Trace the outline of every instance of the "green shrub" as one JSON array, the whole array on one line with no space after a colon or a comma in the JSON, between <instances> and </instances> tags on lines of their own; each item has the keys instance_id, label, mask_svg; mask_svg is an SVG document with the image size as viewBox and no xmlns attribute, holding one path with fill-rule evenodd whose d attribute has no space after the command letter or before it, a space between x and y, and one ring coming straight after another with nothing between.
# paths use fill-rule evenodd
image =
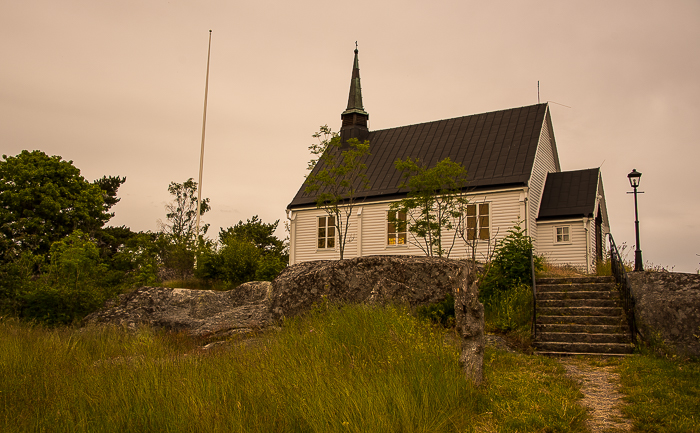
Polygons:
<instances>
[{"instance_id":1,"label":"green shrub","mask_svg":"<svg viewBox=\"0 0 700 433\"><path fill-rule=\"evenodd\" d=\"M109 269L107 265L100 263L99 250L93 241L81 231L77 230L64 239L53 243L50 249L50 261L47 272L33 277L24 284L21 292L17 294L18 309L20 317L40 321L50 325L67 324L80 319L98 308L108 299L118 293L117 289L104 284L103 279Z\"/></svg>"},{"instance_id":2,"label":"green shrub","mask_svg":"<svg viewBox=\"0 0 700 433\"><path fill-rule=\"evenodd\" d=\"M515 331L525 329L529 329L532 316L532 290L530 286L522 283L506 291L498 292L485 301L484 305L487 328L492 331L505 332Z\"/></svg>"},{"instance_id":3,"label":"green shrub","mask_svg":"<svg viewBox=\"0 0 700 433\"><path fill-rule=\"evenodd\" d=\"M484 304L486 325L488 330L505 333L514 331L526 334L531 324L532 306L531 280L532 276L531 259L532 243L531 239L519 225L515 225L498 245L488 273L484 276L480 285L479 299ZM535 256L534 263L536 272L544 270L544 262L542 258Z\"/></svg>"},{"instance_id":4,"label":"green shrub","mask_svg":"<svg viewBox=\"0 0 700 433\"><path fill-rule=\"evenodd\" d=\"M236 286L249 281L271 281L287 266L288 258L284 243L273 235L279 221L271 224L263 223L256 215L245 223L241 221L236 225L225 230L221 229L219 236L219 248L207 248L201 256L195 275L199 278L212 282L217 280L224 283L224 287Z\"/></svg>"},{"instance_id":5,"label":"green shrub","mask_svg":"<svg viewBox=\"0 0 700 433\"><path fill-rule=\"evenodd\" d=\"M218 251L208 251L202 254L198 268L195 275L200 278L212 280L220 280L230 285L235 286L245 282L254 280L256 275L261 254L254 244L248 240L232 237L226 239L226 240Z\"/></svg>"},{"instance_id":6,"label":"green shrub","mask_svg":"<svg viewBox=\"0 0 700 433\"><path fill-rule=\"evenodd\" d=\"M417 307L416 314L419 318L429 320L434 323L439 324L445 327L454 327L455 319L454 298L452 294L448 294L443 301L436 303Z\"/></svg>"},{"instance_id":7,"label":"green shrub","mask_svg":"<svg viewBox=\"0 0 700 433\"><path fill-rule=\"evenodd\" d=\"M488 272L484 277L480 285L480 298L483 302L488 300L498 292L506 291L521 284L531 284L532 274L530 256L533 247L531 238L525 234L525 229L516 224L513 228L508 231L508 235L498 243L495 254ZM544 262L542 258L535 256L534 263L536 272L544 269Z\"/></svg>"},{"instance_id":8,"label":"green shrub","mask_svg":"<svg viewBox=\"0 0 700 433\"><path fill-rule=\"evenodd\" d=\"M277 277L287 266L287 264L283 259L278 256L272 255L263 255L259 260L257 268L255 272L255 281L271 281Z\"/></svg>"},{"instance_id":9,"label":"green shrub","mask_svg":"<svg viewBox=\"0 0 700 433\"><path fill-rule=\"evenodd\" d=\"M20 298L21 294L27 291L31 283L36 270L42 265L45 259L41 256L37 256L29 252L24 252L12 260L5 262L0 262L0 316L7 314L12 315L17 315L21 306Z\"/></svg>"}]
</instances>

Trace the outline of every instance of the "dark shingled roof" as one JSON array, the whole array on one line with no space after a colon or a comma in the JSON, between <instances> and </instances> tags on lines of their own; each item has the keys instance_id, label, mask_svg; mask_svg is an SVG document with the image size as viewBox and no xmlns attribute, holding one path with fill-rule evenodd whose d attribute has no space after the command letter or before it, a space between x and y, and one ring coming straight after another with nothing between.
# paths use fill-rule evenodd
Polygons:
<instances>
[{"instance_id":1,"label":"dark shingled roof","mask_svg":"<svg viewBox=\"0 0 700 433\"><path fill-rule=\"evenodd\" d=\"M599 174L599 167L583 170L549 173L547 177L540 206L538 220L571 217L592 216L594 211Z\"/></svg>"},{"instance_id":2,"label":"dark shingled roof","mask_svg":"<svg viewBox=\"0 0 700 433\"><path fill-rule=\"evenodd\" d=\"M370 188L362 193L365 199L372 200L403 196L407 192L398 188L402 181L401 173L393 167L396 159L417 158L431 167L448 156L452 161L461 163L467 170L470 189L475 188L527 184L531 174L542 127L547 110L547 103L535 105L375 131L369 132L370 154L365 160ZM302 186L288 207L293 208L315 204L315 194L305 194L306 184ZM313 171L321 170L320 163Z\"/></svg>"}]
</instances>

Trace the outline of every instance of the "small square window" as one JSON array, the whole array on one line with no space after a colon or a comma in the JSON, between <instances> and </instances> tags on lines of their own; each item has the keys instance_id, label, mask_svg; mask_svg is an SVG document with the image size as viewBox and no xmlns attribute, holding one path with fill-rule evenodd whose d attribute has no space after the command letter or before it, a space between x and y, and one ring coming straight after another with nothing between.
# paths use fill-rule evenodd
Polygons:
<instances>
[{"instance_id":1,"label":"small square window","mask_svg":"<svg viewBox=\"0 0 700 433\"><path fill-rule=\"evenodd\" d=\"M556 227L556 243L565 243L570 242L570 239L569 226L562 226L560 227Z\"/></svg>"}]
</instances>

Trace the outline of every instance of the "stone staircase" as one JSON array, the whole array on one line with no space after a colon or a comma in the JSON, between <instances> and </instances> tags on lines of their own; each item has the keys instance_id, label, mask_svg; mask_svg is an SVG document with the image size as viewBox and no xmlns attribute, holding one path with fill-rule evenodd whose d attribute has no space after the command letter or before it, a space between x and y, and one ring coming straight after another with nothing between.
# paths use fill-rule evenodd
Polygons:
<instances>
[{"instance_id":1,"label":"stone staircase","mask_svg":"<svg viewBox=\"0 0 700 433\"><path fill-rule=\"evenodd\" d=\"M535 348L538 354L555 356L584 354L589 355L622 356L633 352L629 329L618 291L613 277L580 277L576 278L545 278L537 280L537 308Z\"/></svg>"}]
</instances>

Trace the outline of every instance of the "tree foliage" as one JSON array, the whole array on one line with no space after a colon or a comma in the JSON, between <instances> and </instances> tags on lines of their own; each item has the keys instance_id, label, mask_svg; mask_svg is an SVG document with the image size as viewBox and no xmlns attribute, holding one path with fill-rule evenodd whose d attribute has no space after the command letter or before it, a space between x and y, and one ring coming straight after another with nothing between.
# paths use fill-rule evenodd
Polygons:
<instances>
[{"instance_id":1,"label":"tree foliage","mask_svg":"<svg viewBox=\"0 0 700 433\"><path fill-rule=\"evenodd\" d=\"M288 264L288 255L284 242L274 236L279 220L269 224L264 223L257 215L244 222L240 221L235 226L220 230L218 248L206 251L201 258L201 264L197 271L197 275L206 279L223 281L227 287L234 286L250 281L272 281Z\"/></svg>"},{"instance_id":2,"label":"tree foliage","mask_svg":"<svg viewBox=\"0 0 700 433\"><path fill-rule=\"evenodd\" d=\"M161 231L170 235L179 243L184 242L191 241L195 239L197 229L196 223L198 203L197 192L197 182L190 178L182 183L171 182L168 188L168 192L173 196L173 200L166 205L166 213L167 223L161 223ZM210 210L209 199L205 198L201 200L200 211L200 216ZM205 224L200 229L200 234L204 234L208 231L209 224Z\"/></svg>"},{"instance_id":3,"label":"tree foliage","mask_svg":"<svg viewBox=\"0 0 700 433\"><path fill-rule=\"evenodd\" d=\"M235 226L227 228L226 230L222 229L219 234L219 241L224 244L227 239L232 237L247 240L253 243L262 254L269 255L277 255L281 257L286 257L286 247L284 241L277 238L274 234L279 224L279 219L272 223L265 223L256 215L244 223L241 219Z\"/></svg>"},{"instance_id":4,"label":"tree foliage","mask_svg":"<svg viewBox=\"0 0 700 433\"><path fill-rule=\"evenodd\" d=\"M348 140L345 146L340 137L326 125L320 127L319 131L312 136L318 139L319 143L312 144L309 148L313 156L307 168L312 172L307 176L305 192L316 194L316 204L317 208L323 209L333 220L338 238L338 248L340 255L340 259L343 259L346 245L349 241L348 234L352 212L363 190L368 189L368 180L366 174L367 167L363 161L366 156L370 154L370 145L369 141L360 142L354 138Z\"/></svg>"},{"instance_id":5,"label":"tree foliage","mask_svg":"<svg viewBox=\"0 0 700 433\"><path fill-rule=\"evenodd\" d=\"M83 317L98 308L108 299L117 293L117 289L104 284L102 280L110 267L101 261L98 248L88 235L78 229L61 240L54 242L50 249L50 260L45 273L37 276L35 281L19 294L19 312L21 317L38 320L51 325L68 324Z\"/></svg>"},{"instance_id":6,"label":"tree foliage","mask_svg":"<svg viewBox=\"0 0 700 433\"><path fill-rule=\"evenodd\" d=\"M2 260L12 260L24 251L41 254L47 254L52 244L78 229L90 233L103 226L110 218L109 208L116 202L116 191L123 181L110 180L93 184L84 179L71 161L65 161L59 156L49 156L38 150L30 152L25 150L15 157L4 155L0 165L0 255ZM109 184L109 191L102 190L101 185Z\"/></svg>"},{"instance_id":7,"label":"tree foliage","mask_svg":"<svg viewBox=\"0 0 700 433\"><path fill-rule=\"evenodd\" d=\"M516 224L498 244L488 273L484 278L480 286L480 297L488 298L498 292L505 292L522 284L531 286L531 263L530 259L533 246L531 238L526 234L525 229ZM543 269L542 258L534 255L535 271Z\"/></svg>"},{"instance_id":8,"label":"tree foliage","mask_svg":"<svg viewBox=\"0 0 700 433\"><path fill-rule=\"evenodd\" d=\"M405 180L399 187L408 189L407 197L391 205L391 210L405 213L408 230L412 237L411 243L417 246L428 256L449 256L455 244L459 222L463 215L464 207L468 202L462 191L467 183L467 171L461 164L451 161L449 157L440 161L433 167L429 168L418 159L408 157L404 160L400 159L395 162L395 166L403 175ZM443 239L445 230L453 230L451 242Z\"/></svg>"},{"instance_id":9,"label":"tree foliage","mask_svg":"<svg viewBox=\"0 0 700 433\"><path fill-rule=\"evenodd\" d=\"M93 184L97 185L102 191L105 212L110 212L108 211L121 200L117 197L117 193L120 186L126 182L126 177L112 176L103 176L103 177L94 181ZM110 218L114 216L114 213L109 213Z\"/></svg>"},{"instance_id":10,"label":"tree foliage","mask_svg":"<svg viewBox=\"0 0 700 433\"><path fill-rule=\"evenodd\" d=\"M207 231L210 224L204 224L197 235L197 183L191 178L182 183L171 182L168 188L169 193L173 196L173 200L166 205L166 213L167 222L160 222L162 235L157 239L160 247L160 254L165 267L176 271L183 280L189 277L193 271L198 251L207 247L207 240L202 237ZM209 199L205 198L201 200L200 216L210 210Z\"/></svg>"}]
</instances>

